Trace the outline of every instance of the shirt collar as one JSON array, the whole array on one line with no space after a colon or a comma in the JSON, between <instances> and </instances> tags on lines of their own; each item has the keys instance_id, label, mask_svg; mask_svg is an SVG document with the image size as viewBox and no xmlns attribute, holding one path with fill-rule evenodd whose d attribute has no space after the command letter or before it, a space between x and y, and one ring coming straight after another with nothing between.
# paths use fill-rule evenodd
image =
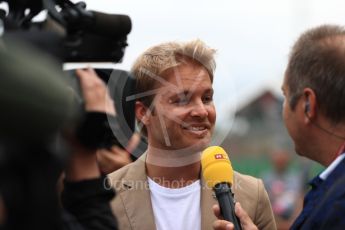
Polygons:
<instances>
[{"instance_id":1,"label":"shirt collar","mask_svg":"<svg viewBox=\"0 0 345 230\"><path fill-rule=\"evenodd\" d=\"M319 176L322 180L326 180L327 178L344 158L345 158L345 152L344 152L336 158L320 175Z\"/></svg>"}]
</instances>

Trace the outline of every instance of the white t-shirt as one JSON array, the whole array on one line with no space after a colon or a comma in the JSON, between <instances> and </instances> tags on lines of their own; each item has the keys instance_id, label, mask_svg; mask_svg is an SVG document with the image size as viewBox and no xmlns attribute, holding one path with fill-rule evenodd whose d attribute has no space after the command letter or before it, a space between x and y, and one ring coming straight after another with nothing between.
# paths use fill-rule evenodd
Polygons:
<instances>
[{"instance_id":1,"label":"white t-shirt","mask_svg":"<svg viewBox=\"0 0 345 230\"><path fill-rule=\"evenodd\" d=\"M200 197L201 189L200 180L198 180L188 186L176 189L173 189L161 186L148 177L148 179L151 195L151 201L157 230L183 230L190 229L197 230L201 229L201 218Z\"/></svg>"}]
</instances>

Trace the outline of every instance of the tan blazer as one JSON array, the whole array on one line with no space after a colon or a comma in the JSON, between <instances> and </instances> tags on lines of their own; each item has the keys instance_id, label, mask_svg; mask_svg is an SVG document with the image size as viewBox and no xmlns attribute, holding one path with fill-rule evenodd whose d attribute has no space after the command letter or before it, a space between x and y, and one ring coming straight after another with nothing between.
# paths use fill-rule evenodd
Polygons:
<instances>
[{"instance_id":1,"label":"tan blazer","mask_svg":"<svg viewBox=\"0 0 345 230\"><path fill-rule=\"evenodd\" d=\"M136 161L108 175L110 184L116 191L116 197L112 200L111 205L113 211L117 218L120 230L124 230L128 229L135 230L152 230L156 229L155 225L153 212L145 167L145 154ZM255 224L261 229L274 230L276 227L268 196L261 180L235 172L234 181L232 189L235 195L235 200L240 202L242 206L247 212ZM212 190L203 186L202 180L201 199L201 230L210 230L216 218L213 213L212 206L218 202L214 197Z\"/></svg>"}]
</instances>

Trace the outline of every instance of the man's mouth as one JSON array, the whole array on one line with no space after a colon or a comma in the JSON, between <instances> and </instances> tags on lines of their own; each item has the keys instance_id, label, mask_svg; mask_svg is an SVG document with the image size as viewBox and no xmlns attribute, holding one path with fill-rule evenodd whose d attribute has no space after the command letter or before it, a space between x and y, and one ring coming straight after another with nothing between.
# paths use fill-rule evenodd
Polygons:
<instances>
[{"instance_id":1,"label":"man's mouth","mask_svg":"<svg viewBox=\"0 0 345 230\"><path fill-rule=\"evenodd\" d=\"M189 132L199 136L205 135L209 129L210 126L205 124L193 124L191 125L183 125L182 127L183 129L188 131Z\"/></svg>"}]
</instances>

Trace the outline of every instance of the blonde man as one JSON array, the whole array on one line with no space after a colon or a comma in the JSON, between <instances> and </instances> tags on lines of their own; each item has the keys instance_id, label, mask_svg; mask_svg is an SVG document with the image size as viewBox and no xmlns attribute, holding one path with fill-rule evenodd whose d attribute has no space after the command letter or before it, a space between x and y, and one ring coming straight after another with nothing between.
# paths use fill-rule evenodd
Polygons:
<instances>
[{"instance_id":1,"label":"blonde man","mask_svg":"<svg viewBox=\"0 0 345 230\"><path fill-rule=\"evenodd\" d=\"M211 209L217 202L213 197L211 188L207 188L200 176L201 167L200 162L200 152L209 145L213 132L216 119L216 113L213 101L213 90L212 86L215 67L214 50L208 47L200 39L184 43L174 42L165 43L152 47L139 56L131 71L137 79L137 99L135 111L137 119L143 135L147 138L148 148L145 154L135 162L109 175L110 180L118 195L112 202L112 208L118 219L120 229L129 229L146 230L157 229L161 230L172 229L211 229L215 218ZM275 224L268 197L261 180L235 173L235 181L233 187L235 197L260 229L275 229Z\"/></svg>"}]
</instances>

